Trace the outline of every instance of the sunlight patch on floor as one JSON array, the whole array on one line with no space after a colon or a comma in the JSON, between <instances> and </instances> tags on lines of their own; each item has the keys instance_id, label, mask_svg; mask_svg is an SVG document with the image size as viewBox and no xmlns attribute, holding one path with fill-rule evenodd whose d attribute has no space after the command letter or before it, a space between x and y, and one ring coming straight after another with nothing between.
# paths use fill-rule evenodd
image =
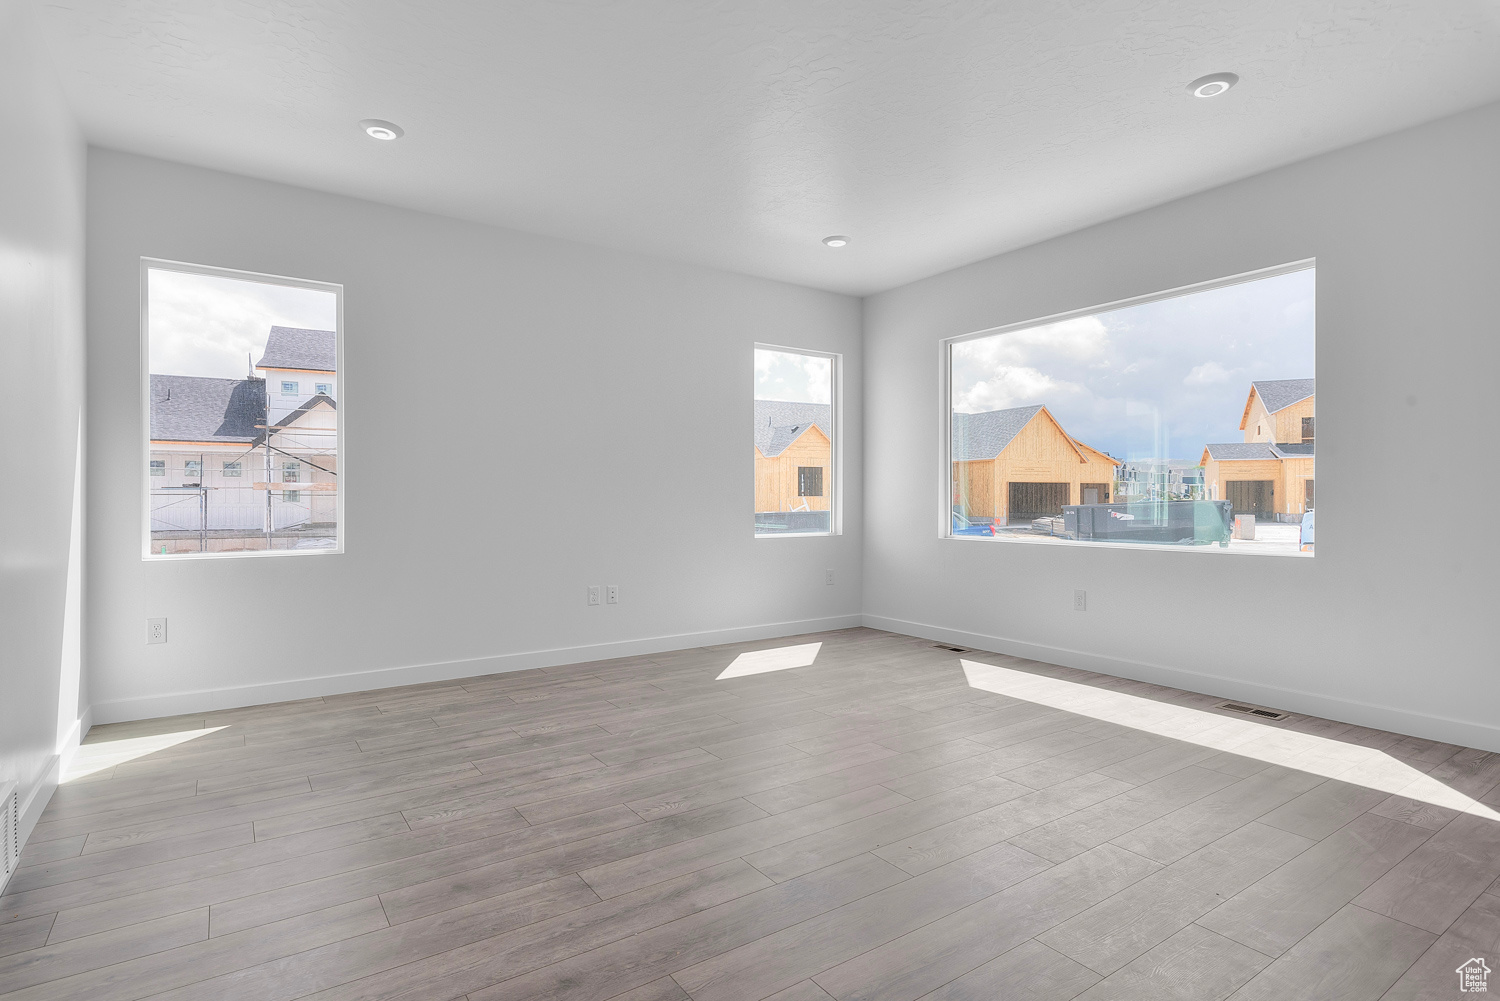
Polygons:
<instances>
[{"instance_id":1,"label":"sunlight patch on floor","mask_svg":"<svg viewBox=\"0 0 1500 1001\"><path fill-rule=\"evenodd\" d=\"M64 783L82 778L119 764L149 755L223 729L223 725L173 733L161 734L84 744L79 747L68 762L61 778Z\"/></svg>"},{"instance_id":2,"label":"sunlight patch on floor","mask_svg":"<svg viewBox=\"0 0 1500 1001\"><path fill-rule=\"evenodd\" d=\"M742 653L714 680L719 680L809 666L816 660L822 642L796 645Z\"/></svg>"},{"instance_id":3,"label":"sunlight patch on floor","mask_svg":"<svg viewBox=\"0 0 1500 1001\"><path fill-rule=\"evenodd\" d=\"M1380 750L1333 739L1242 720L1107 689L966 660L960 660L971 687L1186 742L1418 800L1492 820L1500 820L1499 813Z\"/></svg>"}]
</instances>

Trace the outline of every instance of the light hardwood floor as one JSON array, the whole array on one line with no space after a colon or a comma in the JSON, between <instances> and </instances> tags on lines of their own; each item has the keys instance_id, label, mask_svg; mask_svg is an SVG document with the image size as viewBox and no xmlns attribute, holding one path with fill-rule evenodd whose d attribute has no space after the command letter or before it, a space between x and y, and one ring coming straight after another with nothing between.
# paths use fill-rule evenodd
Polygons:
<instances>
[{"instance_id":1,"label":"light hardwood floor","mask_svg":"<svg viewBox=\"0 0 1500 1001\"><path fill-rule=\"evenodd\" d=\"M370 1001L385 999L839 1000L1457 998L1459 965L1476 956L1500 963L1500 755L1306 717L1263 723L1212 709L1214 698L857 628L812 636L514 673L93 729L79 766L98 769L58 788L0 905L0 999ZM821 642L811 666L716 680L740 654Z\"/></svg>"}]
</instances>

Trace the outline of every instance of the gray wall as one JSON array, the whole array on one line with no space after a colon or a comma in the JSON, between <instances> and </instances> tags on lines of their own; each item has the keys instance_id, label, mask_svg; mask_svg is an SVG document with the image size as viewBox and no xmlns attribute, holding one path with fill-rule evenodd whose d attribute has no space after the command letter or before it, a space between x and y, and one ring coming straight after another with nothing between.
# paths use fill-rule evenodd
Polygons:
<instances>
[{"instance_id":1,"label":"gray wall","mask_svg":"<svg viewBox=\"0 0 1500 1001\"><path fill-rule=\"evenodd\" d=\"M855 624L861 608L860 302L853 298L583 246L95 148L88 168L88 351L90 462L87 633L96 720L132 718ZM345 339L340 405L345 431L346 553L326 556L147 562L141 560L139 261L143 255L345 284ZM759 540L752 538L752 349L757 340L845 353L846 379L843 537ZM586 607L588 584L620 584L622 604ZM169 618L169 643L144 645L146 617Z\"/></svg>"},{"instance_id":2,"label":"gray wall","mask_svg":"<svg viewBox=\"0 0 1500 1001\"><path fill-rule=\"evenodd\" d=\"M77 513L81 502L79 444L83 375L82 273L83 220L83 147L42 54L42 42L28 2L0 0L0 172L0 409L0 463L6 487L0 491L0 783L16 781L29 811L22 828L27 831L55 785L58 747L77 741L80 567Z\"/></svg>"},{"instance_id":3,"label":"gray wall","mask_svg":"<svg viewBox=\"0 0 1500 1001\"><path fill-rule=\"evenodd\" d=\"M1489 518L1500 489L1493 449L1500 356L1495 291L1500 285L1500 104L1326 155L873 296L865 302L866 465L865 612L869 624L1500 750L1494 570L1500 544ZM1318 264L1318 553L1313 560L1215 554L1042 547L939 540L939 342L942 338L1312 257ZM1088 589L1088 612L1072 611L1073 589Z\"/></svg>"}]
</instances>

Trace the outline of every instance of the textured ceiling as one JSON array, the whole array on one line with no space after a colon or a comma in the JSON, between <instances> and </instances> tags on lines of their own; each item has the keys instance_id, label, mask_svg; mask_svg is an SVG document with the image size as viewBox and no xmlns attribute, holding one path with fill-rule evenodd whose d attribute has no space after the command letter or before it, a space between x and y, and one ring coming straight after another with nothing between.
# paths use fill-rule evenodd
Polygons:
<instances>
[{"instance_id":1,"label":"textured ceiling","mask_svg":"<svg viewBox=\"0 0 1500 1001\"><path fill-rule=\"evenodd\" d=\"M954 3L937 0L426 0L54 0L43 5L65 88L91 143L537 232L858 294L885 288L1339 146L1500 99L1500 5L1492 0L1029 0ZM1186 95L1186 82L1216 70L1239 73L1239 87L1212 101ZM380 144L356 129L363 118L392 119L407 130L404 140ZM818 242L832 232L852 235L850 246L834 251Z\"/></svg>"}]
</instances>

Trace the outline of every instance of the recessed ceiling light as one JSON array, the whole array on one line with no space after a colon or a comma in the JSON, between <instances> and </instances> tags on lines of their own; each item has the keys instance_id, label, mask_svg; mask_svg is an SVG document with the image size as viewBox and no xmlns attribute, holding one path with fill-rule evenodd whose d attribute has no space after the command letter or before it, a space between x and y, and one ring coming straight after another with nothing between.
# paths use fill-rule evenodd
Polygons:
<instances>
[{"instance_id":1,"label":"recessed ceiling light","mask_svg":"<svg viewBox=\"0 0 1500 1001\"><path fill-rule=\"evenodd\" d=\"M842 235L832 235L824 238L822 242L827 246L836 248L846 246L850 241L850 237Z\"/></svg>"},{"instance_id":2,"label":"recessed ceiling light","mask_svg":"<svg viewBox=\"0 0 1500 1001\"><path fill-rule=\"evenodd\" d=\"M392 141L404 136L404 130L399 126L391 122L373 119L359 121L360 126L370 137L384 141Z\"/></svg>"},{"instance_id":3,"label":"recessed ceiling light","mask_svg":"<svg viewBox=\"0 0 1500 1001\"><path fill-rule=\"evenodd\" d=\"M1187 86L1187 90L1196 97L1205 98L1217 96L1224 93L1237 83L1239 79L1237 74L1225 72L1207 75L1194 80Z\"/></svg>"}]
</instances>

